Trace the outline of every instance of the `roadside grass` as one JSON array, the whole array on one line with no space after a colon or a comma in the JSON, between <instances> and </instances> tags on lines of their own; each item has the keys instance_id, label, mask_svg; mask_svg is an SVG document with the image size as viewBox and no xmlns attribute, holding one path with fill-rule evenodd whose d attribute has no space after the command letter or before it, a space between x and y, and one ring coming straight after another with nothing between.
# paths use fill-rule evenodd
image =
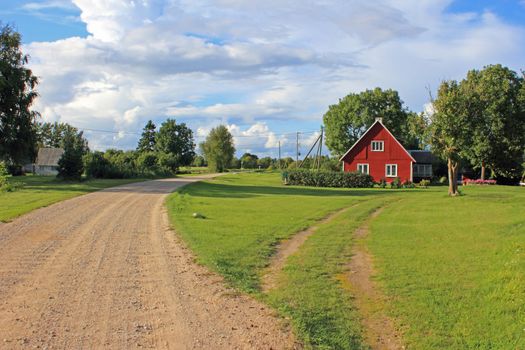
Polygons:
<instances>
[{"instance_id":1,"label":"roadside grass","mask_svg":"<svg viewBox=\"0 0 525 350\"><path fill-rule=\"evenodd\" d=\"M352 297L341 276L350 258L353 232L373 211L388 201L397 199L400 193L414 192L419 190L404 191L375 189L329 189L283 186L278 173L251 173L247 174L230 174L209 181L192 184L181 189L170 196L167 203L172 223L179 234L196 254L198 261L223 275L230 284L243 291L248 292L271 305L284 317L289 318L295 332L307 348L326 349L367 349L367 345L362 343L359 315L352 306ZM288 261L279 278L277 288L264 295L260 290L260 278L278 243L340 208L350 208L330 222L320 225L318 229ZM205 215L205 219L192 219L193 211Z\"/></svg>"},{"instance_id":2,"label":"roadside grass","mask_svg":"<svg viewBox=\"0 0 525 350\"><path fill-rule=\"evenodd\" d=\"M190 185L171 195L168 200L169 213L176 230L194 251L199 262L222 274L230 284L270 304L289 320L307 349L354 349L369 348L363 341L359 315L352 304L352 293L341 276L350 260L353 232L375 208L388 204L381 214L370 223L371 232L364 242L373 255L377 282L389 299L383 308L401 330L408 349L525 349L525 189L501 186L462 187L463 197L449 198L444 187L405 190L377 189L328 189L281 186L279 174L251 173L225 175L217 179ZM260 290L260 277L278 243L344 206L352 208L330 222L323 224L287 262L279 277L277 288L264 295ZM192 219L193 211L205 215L206 219Z\"/></svg>"},{"instance_id":3,"label":"roadside grass","mask_svg":"<svg viewBox=\"0 0 525 350\"><path fill-rule=\"evenodd\" d=\"M275 173L227 174L212 180L195 183L184 187L169 197L167 203L171 221L177 231L196 254L198 261L223 275L230 284L246 292L259 292L261 270L268 265L269 257L275 252L275 247L280 241L305 228L332 212L387 191L379 191L371 189L353 190L309 188L282 186L279 174ZM195 212L205 215L206 219L196 219L191 216Z\"/></svg>"},{"instance_id":4,"label":"roadside grass","mask_svg":"<svg viewBox=\"0 0 525 350\"><path fill-rule=\"evenodd\" d=\"M386 198L376 198L350 208L332 221L319 226L318 230L309 238L295 255L290 256L280 276L278 287L270 292L267 299L270 305L279 310L282 315L289 317L296 333L304 342L305 348L326 349L368 349L368 345L363 342L360 316L353 306L350 289L345 286L346 278L342 277L346 267L351 258L351 252L353 233L368 217L375 209L385 205Z\"/></svg>"},{"instance_id":5,"label":"roadside grass","mask_svg":"<svg viewBox=\"0 0 525 350\"><path fill-rule=\"evenodd\" d=\"M56 179L54 176L43 176L30 175L21 177L11 177L8 181L21 182L25 184L22 188L14 192L10 192L0 193L0 222L6 222L26 213L38 208L50 205L57 202L87 193L110 187L116 186L132 182L145 181L145 179L105 179L87 180L80 182L67 182Z\"/></svg>"},{"instance_id":6,"label":"roadside grass","mask_svg":"<svg viewBox=\"0 0 525 350\"><path fill-rule=\"evenodd\" d=\"M392 300L387 311L405 327L405 340L409 348L418 349L525 349L525 189L502 186L471 186L461 188L465 196L450 199L443 193L422 193L418 196L405 197L394 206L386 208L372 224L368 244L374 257L380 283Z\"/></svg>"}]
</instances>

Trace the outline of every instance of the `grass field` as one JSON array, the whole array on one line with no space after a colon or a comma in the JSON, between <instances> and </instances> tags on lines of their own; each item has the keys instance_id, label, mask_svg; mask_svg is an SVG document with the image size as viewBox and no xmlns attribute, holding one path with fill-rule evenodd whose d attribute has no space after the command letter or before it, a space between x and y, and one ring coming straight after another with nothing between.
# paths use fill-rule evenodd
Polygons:
<instances>
[{"instance_id":1,"label":"grass field","mask_svg":"<svg viewBox=\"0 0 525 350\"><path fill-rule=\"evenodd\" d=\"M351 257L352 233L370 214L373 210L385 204L385 198L380 197L360 203L357 207L352 207L332 221L323 225L309 238L298 252L290 257L281 275L278 287L270 292L267 299L270 304L291 320L297 335L310 347L332 349L369 349L363 342L359 315L352 305L352 295L342 287L340 279L335 277L345 272L345 267Z\"/></svg>"},{"instance_id":2,"label":"grass field","mask_svg":"<svg viewBox=\"0 0 525 350\"><path fill-rule=\"evenodd\" d=\"M368 189L359 191L328 189L309 189L280 186L280 177L276 174L253 173L227 175L212 181L200 182L185 187L170 197L167 203L170 215L177 230L197 254L200 262L211 267L224 275L229 282L244 291L257 292L259 288L261 270L266 266L276 244L299 230L309 226L329 213L341 208L366 199L377 193ZM193 212L198 212L206 216L205 220L191 218Z\"/></svg>"},{"instance_id":3,"label":"grass field","mask_svg":"<svg viewBox=\"0 0 525 350\"><path fill-rule=\"evenodd\" d=\"M338 277L351 257L352 233L374 208L391 203L371 225L371 233L366 243L374 257L380 285L392 301L384 309L404 331L404 342L413 349L523 349L525 345L525 189L508 187L465 187L461 198L448 198L444 187L421 190L385 190L375 189L355 190L319 189L281 186L278 174L231 174L214 180L188 186L169 197L168 206L173 224L196 254L199 261L222 274L233 286L248 292L272 305L284 316L290 318L296 332L308 348L331 349L351 349L368 348L363 343L359 315L352 304L352 297ZM323 225L310 237L297 253L289 258L279 280L278 288L265 295L260 292L260 276L278 242L337 209L354 206L334 221ZM192 212L204 213L207 219L192 219Z\"/></svg>"},{"instance_id":4,"label":"grass field","mask_svg":"<svg viewBox=\"0 0 525 350\"><path fill-rule=\"evenodd\" d=\"M144 181L144 179L102 179L79 182L66 182L58 180L52 176L30 176L16 177L10 178L10 181L23 182L25 187L13 192L0 193L0 221L4 222L9 221L16 217L38 208L80 195L98 190L131 182Z\"/></svg>"},{"instance_id":5,"label":"grass field","mask_svg":"<svg viewBox=\"0 0 525 350\"><path fill-rule=\"evenodd\" d=\"M389 313L406 325L405 340L410 347L416 349L525 349L525 188L499 186L479 187L464 187L465 196L453 199L447 197L440 193L424 193L417 197L406 197L394 207L387 208L372 224L369 246L376 259L380 279L393 301L389 309Z\"/></svg>"}]
</instances>

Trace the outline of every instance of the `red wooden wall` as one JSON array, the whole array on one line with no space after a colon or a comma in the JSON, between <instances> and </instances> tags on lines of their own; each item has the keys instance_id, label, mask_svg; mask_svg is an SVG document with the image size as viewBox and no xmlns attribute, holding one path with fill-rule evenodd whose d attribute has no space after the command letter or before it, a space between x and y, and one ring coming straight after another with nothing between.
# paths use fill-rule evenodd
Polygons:
<instances>
[{"instance_id":1,"label":"red wooden wall","mask_svg":"<svg viewBox=\"0 0 525 350\"><path fill-rule=\"evenodd\" d=\"M357 165L363 163L369 164L369 173L374 179L377 182L384 178L387 182L391 182L395 177L386 177L386 164L397 164L397 176L403 181L412 181L412 159L406 151L385 128L381 123L376 123L359 141L355 146L343 159L344 172L353 172L357 171ZM371 146L371 141L384 141L384 151L372 151Z\"/></svg>"}]
</instances>

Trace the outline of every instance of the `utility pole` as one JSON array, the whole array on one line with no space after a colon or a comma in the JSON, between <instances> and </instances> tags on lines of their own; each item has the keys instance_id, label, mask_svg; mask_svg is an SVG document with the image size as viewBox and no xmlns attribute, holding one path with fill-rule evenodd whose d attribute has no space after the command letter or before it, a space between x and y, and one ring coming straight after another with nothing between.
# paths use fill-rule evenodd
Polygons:
<instances>
[{"instance_id":1,"label":"utility pole","mask_svg":"<svg viewBox=\"0 0 525 350\"><path fill-rule=\"evenodd\" d=\"M278 159L279 169L281 169L281 141L278 141Z\"/></svg>"},{"instance_id":2,"label":"utility pole","mask_svg":"<svg viewBox=\"0 0 525 350\"><path fill-rule=\"evenodd\" d=\"M296 135L296 167L298 167L299 163L298 165L299 151L299 136L300 132L297 132Z\"/></svg>"},{"instance_id":3,"label":"utility pole","mask_svg":"<svg viewBox=\"0 0 525 350\"><path fill-rule=\"evenodd\" d=\"M320 170L321 163L322 159L322 146L323 142L324 128L325 127L321 126L321 131L319 147L319 155L318 170Z\"/></svg>"},{"instance_id":4,"label":"utility pole","mask_svg":"<svg viewBox=\"0 0 525 350\"><path fill-rule=\"evenodd\" d=\"M318 136L314 143L311 147L309 151L307 153L304 159L298 166L300 168L308 158L310 154L320 140L320 136ZM315 162L317 162L318 157L317 157L319 150L319 145L316 151L316 157L314 158L312 158L314 163L310 165L313 165L315 168Z\"/></svg>"}]
</instances>

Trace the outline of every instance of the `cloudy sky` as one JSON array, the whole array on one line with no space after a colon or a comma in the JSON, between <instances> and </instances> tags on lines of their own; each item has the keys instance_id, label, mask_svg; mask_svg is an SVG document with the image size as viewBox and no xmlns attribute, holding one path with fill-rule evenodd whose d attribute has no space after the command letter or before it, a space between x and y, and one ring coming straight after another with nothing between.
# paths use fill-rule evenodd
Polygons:
<instances>
[{"instance_id":1,"label":"cloudy sky","mask_svg":"<svg viewBox=\"0 0 525 350\"><path fill-rule=\"evenodd\" d=\"M142 128L149 118L159 124L168 117L187 123L196 133L199 142L214 125L227 124L235 136L239 153L250 151L277 157L277 142L283 144L283 154L293 154L295 147L295 131L301 131L302 153L316 135L328 106L347 94L378 86L396 89L410 109L420 112L428 101L428 88L434 92L442 79L461 79L469 69L499 62L516 70L525 69L525 0L376 0L116 0L1 0L0 19L15 26L23 36L24 50L31 55L30 66L40 78L39 98L35 106L45 120L66 122L85 130L92 149L134 148Z\"/></svg>"}]
</instances>

